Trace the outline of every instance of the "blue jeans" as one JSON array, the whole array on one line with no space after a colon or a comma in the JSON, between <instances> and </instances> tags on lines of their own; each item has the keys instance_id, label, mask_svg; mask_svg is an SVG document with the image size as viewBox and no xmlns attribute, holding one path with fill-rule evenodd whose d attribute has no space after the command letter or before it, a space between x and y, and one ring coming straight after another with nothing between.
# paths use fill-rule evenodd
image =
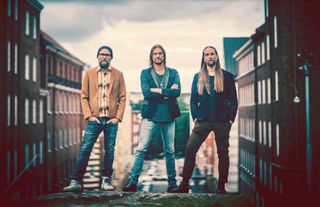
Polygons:
<instances>
[{"instance_id":1,"label":"blue jeans","mask_svg":"<svg viewBox=\"0 0 320 207\"><path fill-rule=\"evenodd\" d=\"M81 146L80 151L79 157L77 161L76 167L73 173L70 177L73 180L82 181L83 176L84 176L89 159L92 149L99 135L103 130L104 134L104 149L105 153L102 168L102 176L112 177L113 169L112 167L114 158L114 150L115 144L118 128L118 124L106 123L111 119L107 118L99 118L100 123L93 121L88 121L87 124Z\"/></svg>"},{"instance_id":2,"label":"blue jeans","mask_svg":"<svg viewBox=\"0 0 320 207\"><path fill-rule=\"evenodd\" d=\"M139 177L141 173L144 161L145 155L150 145L150 142L153 134L157 128L160 128L162 136L163 146L166 158L166 170L168 177L168 182L169 186L176 186L176 182L175 157L174 142L175 122L165 123L158 123L151 121L147 119L143 119L139 138L138 142L138 146L135 155L135 160L132 168L130 174L129 184L137 185Z\"/></svg>"}]
</instances>

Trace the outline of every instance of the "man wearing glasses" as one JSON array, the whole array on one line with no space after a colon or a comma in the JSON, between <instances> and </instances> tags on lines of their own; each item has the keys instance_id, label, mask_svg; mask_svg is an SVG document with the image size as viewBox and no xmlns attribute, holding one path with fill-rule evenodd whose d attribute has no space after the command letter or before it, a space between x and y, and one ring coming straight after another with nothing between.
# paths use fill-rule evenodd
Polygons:
<instances>
[{"instance_id":1,"label":"man wearing glasses","mask_svg":"<svg viewBox=\"0 0 320 207\"><path fill-rule=\"evenodd\" d=\"M74 171L70 178L71 180L69 186L65 187L62 191L78 191L82 190L81 182L85 172L92 149L100 133L104 132L104 157L102 165L102 180L101 189L106 191L114 189L111 183L111 179L113 171L114 150L118 128L118 123L122 120L125 108L126 96L126 88L122 72L111 66L110 63L113 58L113 50L108 46L102 46L98 49L97 56L99 65L85 72L81 90L81 102L84 119L87 120L87 124L81 146L78 160Z\"/></svg>"}]
</instances>

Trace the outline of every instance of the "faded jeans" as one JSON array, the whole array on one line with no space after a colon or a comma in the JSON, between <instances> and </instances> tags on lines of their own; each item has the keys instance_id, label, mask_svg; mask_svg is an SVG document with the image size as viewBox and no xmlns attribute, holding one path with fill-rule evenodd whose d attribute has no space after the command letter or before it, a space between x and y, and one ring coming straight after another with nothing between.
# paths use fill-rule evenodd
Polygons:
<instances>
[{"instance_id":1,"label":"faded jeans","mask_svg":"<svg viewBox=\"0 0 320 207\"><path fill-rule=\"evenodd\" d=\"M104 133L104 152L105 150L104 159L102 165L102 176L112 177L113 169L112 167L114 158L114 150L115 144L118 128L118 124L113 124L111 123L107 124L107 121L111 119L107 118L98 118L100 122L92 121L88 121L87 124L81 146L80 151L79 157L77 161L76 167L73 173L70 177L72 180L76 180L81 182L86 170L86 169L92 149L99 135L103 131Z\"/></svg>"},{"instance_id":2,"label":"faded jeans","mask_svg":"<svg viewBox=\"0 0 320 207\"><path fill-rule=\"evenodd\" d=\"M143 119L141 127L140 135L139 137L137 150L136 150L134 163L130 173L130 177L129 184L137 185L139 177L141 173L144 161L145 155L150 145L151 140L153 134L157 128L160 128L162 136L163 148L165 153L166 165L166 170L168 178L168 182L169 186L176 186L176 182L175 157L174 143L175 123L174 121L167 123L158 123L151 121L147 119Z\"/></svg>"}]
</instances>

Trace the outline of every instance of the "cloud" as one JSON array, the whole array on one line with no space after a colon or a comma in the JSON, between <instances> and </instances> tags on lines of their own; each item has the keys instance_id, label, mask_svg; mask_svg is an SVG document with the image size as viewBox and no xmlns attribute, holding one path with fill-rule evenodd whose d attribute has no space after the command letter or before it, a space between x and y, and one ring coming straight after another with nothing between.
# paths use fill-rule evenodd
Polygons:
<instances>
[{"instance_id":1,"label":"cloud","mask_svg":"<svg viewBox=\"0 0 320 207\"><path fill-rule=\"evenodd\" d=\"M261 2L256 0L234 1L212 0L203 1L163 0L165 1L156 0L144 1L146 0L130 1L65 1L49 1L41 0L45 7L41 14L42 18L41 20L43 29L57 38L64 41L71 41L76 42L92 36L103 29L102 26L105 24L112 26L116 25L118 21L141 22L152 22L172 20L177 20L200 19L207 16L214 22L217 20L216 24L225 24L222 22L218 22L220 16L225 17L225 11L232 11L229 16L244 15L250 17L250 13L256 14L257 11L251 11L261 9ZM234 7L234 11L229 9ZM252 9L248 12L246 9ZM245 9L239 10L240 7Z\"/></svg>"},{"instance_id":2,"label":"cloud","mask_svg":"<svg viewBox=\"0 0 320 207\"><path fill-rule=\"evenodd\" d=\"M97 64L96 56L97 48L104 44L110 45L114 52L114 59L111 64L124 72L128 91L140 91L140 82L139 78L141 69L148 67L148 57L151 46L158 43L163 45L167 53L168 66L179 69L183 92L189 92L193 74L199 70L201 56L201 52L205 46L210 45L215 46L218 50L222 65L224 65L222 37L240 37L249 36L264 22L263 5L263 0L231 1L166 1L151 1L126 1L103 4L99 1L91 5L84 3L44 3L45 8L42 12L42 29L64 45L74 55L93 66Z\"/></svg>"}]
</instances>

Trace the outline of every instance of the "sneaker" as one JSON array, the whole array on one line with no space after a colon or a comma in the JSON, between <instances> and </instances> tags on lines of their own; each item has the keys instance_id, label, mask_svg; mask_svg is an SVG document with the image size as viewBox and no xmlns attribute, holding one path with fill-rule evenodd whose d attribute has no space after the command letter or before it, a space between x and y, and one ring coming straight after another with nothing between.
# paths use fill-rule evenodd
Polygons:
<instances>
[{"instance_id":1,"label":"sneaker","mask_svg":"<svg viewBox=\"0 0 320 207\"><path fill-rule=\"evenodd\" d=\"M124 186L122 190L125 192L136 192L137 190L137 185L131 184L126 185L125 188Z\"/></svg>"},{"instance_id":2,"label":"sneaker","mask_svg":"<svg viewBox=\"0 0 320 207\"><path fill-rule=\"evenodd\" d=\"M110 191L114 190L114 188L111 183L111 178L109 177L102 177L102 179L101 190Z\"/></svg>"},{"instance_id":3,"label":"sneaker","mask_svg":"<svg viewBox=\"0 0 320 207\"><path fill-rule=\"evenodd\" d=\"M69 186L63 188L63 192L72 192L81 191L82 189L81 183L80 182L75 180L71 180Z\"/></svg>"}]
</instances>

